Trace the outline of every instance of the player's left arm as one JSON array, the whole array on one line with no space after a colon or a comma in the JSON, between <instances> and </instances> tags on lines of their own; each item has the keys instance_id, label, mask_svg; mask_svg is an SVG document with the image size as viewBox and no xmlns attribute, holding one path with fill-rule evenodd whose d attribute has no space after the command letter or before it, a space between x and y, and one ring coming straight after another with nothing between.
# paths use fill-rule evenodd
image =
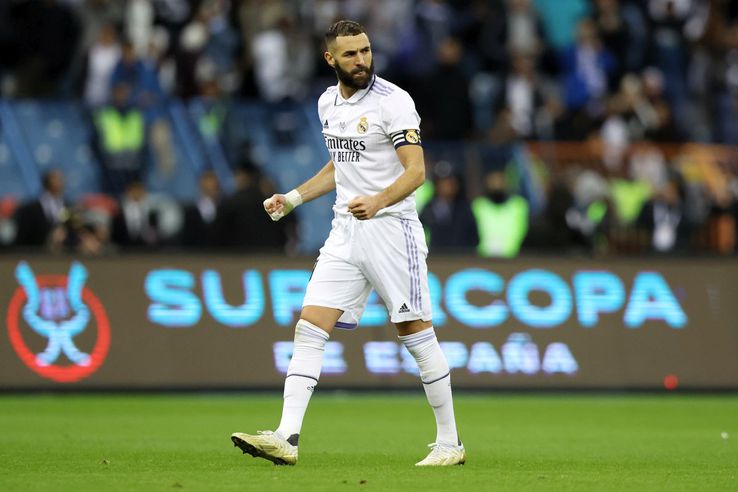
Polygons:
<instances>
[{"instance_id":1,"label":"player's left arm","mask_svg":"<svg viewBox=\"0 0 738 492\"><path fill-rule=\"evenodd\" d=\"M374 217L379 210L393 205L403 200L421 186L425 179L425 167L423 149L421 145L403 145L396 148L396 152L403 167L404 171L393 183L381 192L370 196L359 196L350 201L348 205L349 212L353 214L358 220L365 220Z\"/></svg>"}]
</instances>

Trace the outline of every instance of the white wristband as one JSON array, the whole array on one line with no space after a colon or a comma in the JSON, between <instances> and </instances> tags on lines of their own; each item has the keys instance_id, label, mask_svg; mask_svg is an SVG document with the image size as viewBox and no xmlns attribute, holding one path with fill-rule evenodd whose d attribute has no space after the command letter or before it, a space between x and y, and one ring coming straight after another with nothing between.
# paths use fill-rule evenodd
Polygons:
<instances>
[{"instance_id":1,"label":"white wristband","mask_svg":"<svg viewBox=\"0 0 738 492\"><path fill-rule=\"evenodd\" d=\"M302 196L300 194L295 188L285 195L286 200L288 204L290 204L292 209L302 204L303 202Z\"/></svg>"}]
</instances>

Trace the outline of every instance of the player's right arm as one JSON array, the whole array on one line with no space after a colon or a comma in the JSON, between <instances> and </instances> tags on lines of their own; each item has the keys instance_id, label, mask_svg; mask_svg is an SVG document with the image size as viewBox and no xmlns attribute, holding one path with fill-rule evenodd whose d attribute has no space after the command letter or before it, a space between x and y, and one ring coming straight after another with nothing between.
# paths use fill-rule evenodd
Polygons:
<instances>
[{"instance_id":1,"label":"player's right arm","mask_svg":"<svg viewBox=\"0 0 738 492\"><path fill-rule=\"evenodd\" d=\"M318 198L335 189L335 179L334 164L331 159L315 175L299 186L286 194L275 194L264 202L264 208L273 220L277 221L289 213L296 207L302 204Z\"/></svg>"}]
</instances>

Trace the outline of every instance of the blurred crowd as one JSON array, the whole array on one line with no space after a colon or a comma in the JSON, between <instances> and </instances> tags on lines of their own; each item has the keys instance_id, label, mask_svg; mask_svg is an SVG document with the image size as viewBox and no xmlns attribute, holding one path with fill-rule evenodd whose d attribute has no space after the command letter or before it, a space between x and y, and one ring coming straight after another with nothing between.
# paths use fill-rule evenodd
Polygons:
<instances>
[{"instance_id":1,"label":"blurred crowd","mask_svg":"<svg viewBox=\"0 0 738 492\"><path fill-rule=\"evenodd\" d=\"M136 0L9 0L0 4L0 72L2 95L19 97L78 96L93 106L111 103L116 87L128 85L127 99L150 110L161 97L258 97L265 101L304 100L323 90L335 78L322 59L322 36L328 25L340 17L362 20L371 36L376 71L406 88L416 97L428 138L447 139L478 137L505 140L516 137L529 138L581 139L596 131L618 140L647 138L664 141L705 141L738 144L738 127L735 122L738 69L738 2L729 0Z\"/></svg>"},{"instance_id":2,"label":"blurred crowd","mask_svg":"<svg viewBox=\"0 0 738 492\"><path fill-rule=\"evenodd\" d=\"M628 148L617 168L609 168L602 160L603 142L595 140L587 143L532 143L518 148L507 158L485 158L483 150L466 147L464 151L472 154L463 166L455 166L443 156L429 159L428 180L418 192L418 203L428 242L433 252L452 253L475 250L482 257L512 258L521 253L577 253L597 256L612 255L692 255L696 254L731 255L736 254L736 225L738 218L738 149L698 144L668 145L641 142Z\"/></svg>"},{"instance_id":3,"label":"blurred crowd","mask_svg":"<svg viewBox=\"0 0 738 492\"><path fill-rule=\"evenodd\" d=\"M296 254L296 224L294 215L274 224L263 211L262 201L274 193L272 183L253 166L244 165L235 170L236 190L225 197L222 193L216 177L212 171L205 171L199 178L199 196L195 202L182 204L148 192L142 181L134 180L128 183L117 201L108 194L88 194L78 203L69 203L64 196L65 176L55 168L43 174L43 190L39 197L20 206L4 219L0 199L0 238L4 226L11 229L12 242L4 246L20 248L41 248L56 253L75 253L89 255L109 254L124 251L144 251L181 249Z\"/></svg>"},{"instance_id":4,"label":"blurred crowd","mask_svg":"<svg viewBox=\"0 0 738 492\"><path fill-rule=\"evenodd\" d=\"M5 97L69 97L82 99L95 113L96 143L113 201L106 209L138 232L134 242L115 224L108 228L114 244L198 244L211 234L208 245L236 246L238 229L254 230L255 221L236 226L234 216L251 199L255 205L272 186L251 167L234 163L242 193L222 197L210 172L201 177L202 197L196 204L184 204L185 227L166 226L165 213L154 214L131 204L146 202L140 158L145 141L163 170L175 167L169 125L160 108L169 98L227 101L231 98L259 99L268 103L311 101L336 79L322 58L322 34L338 18L358 19L368 28L376 72L408 90L416 100L425 141L480 143L499 147L523 141L582 141L597 147L588 159L565 158L543 151L470 169L469 158L429 159L429 180L419 194L421 211L432 249L476 249L480 255L510 257L523 249L582 248L588 251L712 251L724 253L735 251L735 156L707 157L640 143L692 142L737 145L738 137L738 0L31 0L0 1L0 94ZM90 226L65 235L56 226L43 241L87 248ZM56 217L56 209L68 210L52 198L55 178L46 176L37 211ZM290 249L295 237L288 224L275 242ZM187 224L187 218L196 216L208 226ZM19 225L16 242L26 238Z\"/></svg>"}]
</instances>

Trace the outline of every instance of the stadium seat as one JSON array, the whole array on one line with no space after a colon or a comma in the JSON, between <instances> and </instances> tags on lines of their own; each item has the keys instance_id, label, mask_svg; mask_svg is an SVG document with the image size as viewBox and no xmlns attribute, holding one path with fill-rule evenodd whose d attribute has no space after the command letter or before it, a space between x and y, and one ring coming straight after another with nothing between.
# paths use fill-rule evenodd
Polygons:
<instances>
[{"instance_id":1,"label":"stadium seat","mask_svg":"<svg viewBox=\"0 0 738 492\"><path fill-rule=\"evenodd\" d=\"M221 140L222 126L226 116L230 111L230 105L220 102L213 102L200 98L193 98L187 106L188 113L197 135L199 143L204 151L208 167L213 170L218 180L221 190L226 194L232 193L235 189L235 181L230 160Z\"/></svg>"},{"instance_id":2,"label":"stadium seat","mask_svg":"<svg viewBox=\"0 0 738 492\"><path fill-rule=\"evenodd\" d=\"M0 200L4 201L10 199L23 201L29 198L31 194L24 180L19 167L8 144L5 140L5 136L0 132Z\"/></svg>"},{"instance_id":3,"label":"stadium seat","mask_svg":"<svg viewBox=\"0 0 738 492\"><path fill-rule=\"evenodd\" d=\"M76 201L82 193L100 192L101 186L100 166L91 149L92 128L80 104L67 101L35 101L25 100L12 103L11 105L22 133L35 161L40 174L52 168L60 169L65 177L66 197L72 201Z\"/></svg>"}]
</instances>

